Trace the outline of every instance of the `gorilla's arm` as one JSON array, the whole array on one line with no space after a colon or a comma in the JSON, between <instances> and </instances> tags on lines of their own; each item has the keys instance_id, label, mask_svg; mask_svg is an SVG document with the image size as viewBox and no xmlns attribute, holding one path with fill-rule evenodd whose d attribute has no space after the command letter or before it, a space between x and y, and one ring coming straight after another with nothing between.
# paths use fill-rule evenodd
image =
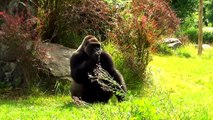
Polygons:
<instances>
[{"instance_id":1,"label":"gorilla's arm","mask_svg":"<svg viewBox=\"0 0 213 120\"><path fill-rule=\"evenodd\" d=\"M124 82L124 80L122 76L119 72L118 69L117 71L113 63L113 60L112 60L110 55L105 52L102 52L101 57L101 65L103 68L104 69L112 76L125 92L127 92L127 90L126 86ZM117 97L119 101L123 100L124 99L120 96L115 96Z\"/></svg>"},{"instance_id":2,"label":"gorilla's arm","mask_svg":"<svg viewBox=\"0 0 213 120\"><path fill-rule=\"evenodd\" d=\"M85 54L82 54L77 52L73 54L70 60L71 76L75 81L75 82L80 83L87 83L91 81L87 81L88 79L88 71L92 69L93 65L94 67L96 63L95 64L94 60L90 59L87 58Z\"/></svg>"}]
</instances>

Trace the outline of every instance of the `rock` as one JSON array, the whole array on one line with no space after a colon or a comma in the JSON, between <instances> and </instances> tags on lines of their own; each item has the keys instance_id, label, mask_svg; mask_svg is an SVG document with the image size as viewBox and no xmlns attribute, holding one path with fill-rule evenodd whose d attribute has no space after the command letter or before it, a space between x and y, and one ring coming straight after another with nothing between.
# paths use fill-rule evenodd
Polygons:
<instances>
[{"instance_id":1,"label":"rock","mask_svg":"<svg viewBox=\"0 0 213 120\"><path fill-rule=\"evenodd\" d=\"M72 54L75 50L76 49L71 49L63 46L61 45L49 43L45 43L40 46L46 50L46 52L47 58L40 61L44 64L45 68L49 70L49 74L53 77L59 79L71 80L70 73L70 58Z\"/></svg>"},{"instance_id":2,"label":"rock","mask_svg":"<svg viewBox=\"0 0 213 120\"><path fill-rule=\"evenodd\" d=\"M0 61L0 81L1 83L13 85L13 82L12 75L13 77L12 73L13 75L15 68L16 70L16 63L12 62L10 62ZM2 87L1 85L0 87Z\"/></svg>"},{"instance_id":3,"label":"rock","mask_svg":"<svg viewBox=\"0 0 213 120\"><path fill-rule=\"evenodd\" d=\"M208 49L212 48L210 45L206 44L202 44L202 48L204 49ZM195 45L195 48L199 47L197 46L199 45Z\"/></svg>"},{"instance_id":4,"label":"rock","mask_svg":"<svg viewBox=\"0 0 213 120\"><path fill-rule=\"evenodd\" d=\"M10 52L9 47L0 43L0 60L2 61L11 62L9 61L14 61L16 57L16 55L14 53Z\"/></svg>"},{"instance_id":5,"label":"rock","mask_svg":"<svg viewBox=\"0 0 213 120\"><path fill-rule=\"evenodd\" d=\"M204 49L210 49L211 47L211 46L207 44L203 44L202 47Z\"/></svg>"},{"instance_id":6,"label":"rock","mask_svg":"<svg viewBox=\"0 0 213 120\"><path fill-rule=\"evenodd\" d=\"M43 81L54 86L57 80L61 80L70 81L72 80L70 76L70 58L75 49L71 49L63 46L61 45L49 43L43 43L40 45L40 49L44 50L46 56L42 59L37 57L37 58L40 64L41 63L43 68L40 69L42 69L39 74L41 75L40 78ZM13 86L21 86L17 84L22 84L24 74L23 74L21 66L17 64L17 60L13 57L13 54L8 53L8 47L1 44L0 47L0 83L8 83Z\"/></svg>"},{"instance_id":7,"label":"rock","mask_svg":"<svg viewBox=\"0 0 213 120\"><path fill-rule=\"evenodd\" d=\"M176 49L177 48L181 46L182 44L182 43L179 39L175 38L167 38L162 41L164 42L162 43L167 44L168 47Z\"/></svg>"}]
</instances>

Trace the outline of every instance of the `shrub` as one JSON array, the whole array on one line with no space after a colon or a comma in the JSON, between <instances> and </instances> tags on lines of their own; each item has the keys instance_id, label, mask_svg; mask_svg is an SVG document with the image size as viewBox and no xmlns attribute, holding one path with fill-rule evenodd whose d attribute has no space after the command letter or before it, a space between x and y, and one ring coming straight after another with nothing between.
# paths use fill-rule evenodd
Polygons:
<instances>
[{"instance_id":1,"label":"shrub","mask_svg":"<svg viewBox=\"0 0 213 120\"><path fill-rule=\"evenodd\" d=\"M192 57L190 53L188 51L184 50L184 47L183 49L179 49L177 52L177 56L187 58L191 58Z\"/></svg>"},{"instance_id":2,"label":"shrub","mask_svg":"<svg viewBox=\"0 0 213 120\"><path fill-rule=\"evenodd\" d=\"M111 55L113 60L115 64L117 69L120 71L124 78L127 85L128 89L133 90L139 90L136 88L140 88L141 86L141 82L136 80L139 80L141 76L133 69L128 66L128 61L124 59L124 55L125 56L118 48L118 46L117 46L113 43L108 43L104 45L104 50L106 50Z\"/></svg>"},{"instance_id":3,"label":"shrub","mask_svg":"<svg viewBox=\"0 0 213 120\"><path fill-rule=\"evenodd\" d=\"M187 35L191 42L196 43L197 43L198 39L198 29L196 28L190 28L184 32L184 33L182 34ZM203 33L203 42L206 43L213 43L213 30L209 30L204 28Z\"/></svg>"},{"instance_id":4,"label":"shrub","mask_svg":"<svg viewBox=\"0 0 213 120\"><path fill-rule=\"evenodd\" d=\"M204 27L204 34L203 35L204 43L213 43L213 29L208 30L208 27L206 30Z\"/></svg>"},{"instance_id":5,"label":"shrub","mask_svg":"<svg viewBox=\"0 0 213 120\"><path fill-rule=\"evenodd\" d=\"M194 43L197 43L198 37L198 30L194 28L190 28L183 33L188 36L189 40Z\"/></svg>"},{"instance_id":6,"label":"shrub","mask_svg":"<svg viewBox=\"0 0 213 120\"><path fill-rule=\"evenodd\" d=\"M156 44L155 48L155 52L159 54L166 55L172 55L173 53L172 48L170 48L167 44L163 44L161 42L160 44Z\"/></svg>"},{"instance_id":7,"label":"shrub","mask_svg":"<svg viewBox=\"0 0 213 120\"><path fill-rule=\"evenodd\" d=\"M63 9L62 4L65 1L59 0L38 0L34 1L36 5L37 13L37 17L41 19L43 24L41 31L41 34L42 40L54 43L56 43L58 42L59 32L58 34L59 30L58 25L56 24L59 18L59 11Z\"/></svg>"},{"instance_id":8,"label":"shrub","mask_svg":"<svg viewBox=\"0 0 213 120\"><path fill-rule=\"evenodd\" d=\"M56 22L59 27L59 36L63 36L62 37L58 39L66 39L62 41L70 41L66 43L73 43L74 40L77 39L75 43L72 47L76 47L80 44L79 43L85 35L92 34L99 38L99 40L105 40L107 36L106 36L108 31L110 31L114 25L113 24L113 17L112 12L109 8L108 4L106 3L102 0L91 0L73 1L75 0L70 1L66 0L68 1L64 1L62 5L62 9L59 14L59 20Z\"/></svg>"},{"instance_id":9,"label":"shrub","mask_svg":"<svg viewBox=\"0 0 213 120\"><path fill-rule=\"evenodd\" d=\"M112 33L109 33L111 37L110 39L114 40L120 47L119 49L124 53L124 57L126 61L128 68L131 68L131 70L138 74L143 81L144 81L146 68L150 59L149 50L150 46L154 44L160 37L161 35L171 33L176 29L179 23L179 20L171 9L166 1L162 0L134 0L134 1L128 4L126 4L126 8L123 10L124 9L119 9L121 18L117 20L116 26Z\"/></svg>"}]
</instances>

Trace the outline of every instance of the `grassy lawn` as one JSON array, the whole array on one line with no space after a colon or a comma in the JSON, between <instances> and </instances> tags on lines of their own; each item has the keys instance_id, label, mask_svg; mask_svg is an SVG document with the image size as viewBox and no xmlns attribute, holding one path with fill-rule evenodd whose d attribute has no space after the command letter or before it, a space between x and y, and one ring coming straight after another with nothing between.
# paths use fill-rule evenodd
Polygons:
<instances>
[{"instance_id":1,"label":"grassy lawn","mask_svg":"<svg viewBox=\"0 0 213 120\"><path fill-rule=\"evenodd\" d=\"M176 51L174 56L153 56L153 60L150 64L153 74L155 86L161 89L170 93L170 98L173 102L175 106L179 105L180 109L184 111L188 109L188 111L195 110L202 112L203 117L207 119L206 117L213 119L213 62L212 64L213 56L213 49L208 49L203 51L203 55L199 57L196 55L197 51L193 45L189 45ZM187 58L182 56L187 55ZM199 117L196 119L200 119Z\"/></svg>"},{"instance_id":2,"label":"grassy lawn","mask_svg":"<svg viewBox=\"0 0 213 120\"><path fill-rule=\"evenodd\" d=\"M0 99L0 120L29 120L33 119L44 120L94 120L139 120L143 119L148 120L157 120L161 119L170 120L209 120L213 119L213 49L205 50L203 56L199 57L196 55L196 51L192 45L187 46L187 47L177 50L176 55L168 56L153 55L153 61L149 64L151 76L150 79L152 83L149 88L146 89L146 95L143 95L128 93L127 100L121 103L116 102L115 97L107 104L95 104L91 105L87 104L83 106L78 106L73 103L69 95L51 96L38 96L40 97L30 96L27 98L20 98L13 100ZM187 57L183 56L187 55Z\"/></svg>"},{"instance_id":3,"label":"grassy lawn","mask_svg":"<svg viewBox=\"0 0 213 120\"><path fill-rule=\"evenodd\" d=\"M158 72L155 72L156 82L169 91L171 91L172 98L176 100L183 100L188 104L192 104L190 105L197 104L209 106L213 106L210 104L213 103L213 67L212 60L195 59L191 58L187 58L167 57L162 57L157 56L153 57L159 61L154 61L150 64L158 70ZM159 63L161 64L156 64Z\"/></svg>"}]
</instances>

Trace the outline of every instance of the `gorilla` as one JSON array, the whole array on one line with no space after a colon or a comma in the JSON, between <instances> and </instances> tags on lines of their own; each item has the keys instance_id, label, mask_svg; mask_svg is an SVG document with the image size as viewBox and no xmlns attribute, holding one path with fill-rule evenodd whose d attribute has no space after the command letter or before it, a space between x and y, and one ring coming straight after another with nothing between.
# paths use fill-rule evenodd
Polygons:
<instances>
[{"instance_id":1,"label":"gorilla","mask_svg":"<svg viewBox=\"0 0 213 120\"><path fill-rule=\"evenodd\" d=\"M96 81L93 81L88 77L90 73L94 74L93 71L97 66L98 63L104 70L108 72L108 74L115 80L125 94L127 91L126 85L121 74L119 72L115 67L111 58L110 55L101 49L101 44L94 35L87 35L83 40L83 41L76 51L73 54L70 59L71 76L73 79L71 87L71 94L72 98L76 97L85 102L90 103L96 103L98 102L107 103L109 99L113 96L113 92L111 91L104 90L100 84ZM116 97L118 101L123 101L125 96L126 95L122 96L118 94L115 94Z\"/></svg>"}]
</instances>

